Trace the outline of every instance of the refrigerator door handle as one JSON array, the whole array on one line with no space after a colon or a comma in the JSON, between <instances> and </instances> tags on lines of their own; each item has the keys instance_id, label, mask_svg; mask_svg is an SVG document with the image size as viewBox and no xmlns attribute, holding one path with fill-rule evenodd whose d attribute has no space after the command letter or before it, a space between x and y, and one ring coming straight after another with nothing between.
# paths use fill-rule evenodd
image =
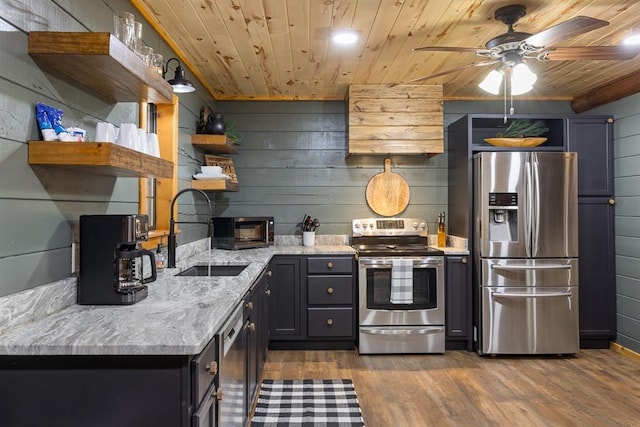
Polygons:
<instances>
[{"instance_id":1,"label":"refrigerator door handle","mask_svg":"<svg viewBox=\"0 0 640 427\"><path fill-rule=\"evenodd\" d=\"M529 156L525 162L524 180L526 199L526 204L524 214L524 242L526 255L528 258L532 258L531 247L531 236L532 232L531 228L532 222L532 208L533 202L532 179L532 166L531 159Z\"/></svg>"},{"instance_id":2,"label":"refrigerator door handle","mask_svg":"<svg viewBox=\"0 0 640 427\"><path fill-rule=\"evenodd\" d=\"M565 264L555 264L533 265L527 265L511 264L509 265L491 265L491 268L495 270L511 271L530 270L569 270L572 268L571 265Z\"/></svg>"},{"instance_id":3,"label":"refrigerator door handle","mask_svg":"<svg viewBox=\"0 0 640 427\"><path fill-rule=\"evenodd\" d=\"M546 292L524 293L515 293L501 292L493 291L490 295L495 298L501 297L508 298L534 298L571 297L572 293L571 291L561 292Z\"/></svg>"},{"instance_id":4,"label":"refrigerator door handle","mask_svg":"<svg viewBox=\"0 0 640 427\"><path fill-rule=\"evenodd\" d=\"M539 161L536 153L531 153L531 159L532 165L531 172L532 176L531 191L531 196L532 204L530 205L531 233L531 257L538 257L538 251L539 230L540 212L540 199L539 168Z\"/></svg>"}]
</instances>

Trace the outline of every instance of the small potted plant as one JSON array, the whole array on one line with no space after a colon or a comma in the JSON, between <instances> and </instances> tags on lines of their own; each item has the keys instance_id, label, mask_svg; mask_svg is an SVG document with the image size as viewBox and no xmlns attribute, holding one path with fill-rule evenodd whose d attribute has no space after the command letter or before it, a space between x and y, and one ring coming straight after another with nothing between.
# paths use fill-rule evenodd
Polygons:
<instances>
[{"instance_id":1,"label":"small potted plant","mask_svg":"<svg viewBox=\"0 0 640 427\"><path fill-rule=\"evenodd\" d=\"M516 119L511 122L510 125L501 132L497 133L495 138L486 138L485 141L494 146L509 147L534 147L541 144L548 139L542 136L550 130L544 120L539 120L535 121L526 119Z\"/></svg>"}]
</instances>

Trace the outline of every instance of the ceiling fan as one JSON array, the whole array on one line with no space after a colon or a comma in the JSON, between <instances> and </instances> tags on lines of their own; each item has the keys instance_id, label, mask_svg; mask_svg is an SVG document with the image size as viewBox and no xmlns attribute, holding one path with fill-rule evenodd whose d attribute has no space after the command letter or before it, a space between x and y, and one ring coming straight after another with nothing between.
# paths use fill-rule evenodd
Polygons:
<instances>
[{"instance_id":1,"label":"ceiling fan","mask_svg":"<svg viewBox=\"0 0 640 427\"><path fill-rule=\"evenodd\" d=\"M507 5L496 10L494 17L509 27L508 31L493 38L485 44L485 48L430 46L414 48L413 51L431 51L470 52L487 59L483 61L475 62L412 80L409 82L417 82L460 71L473 67L479 67L500 64L495 70L493 82L488 82L492 90L482 86L484 82L480 84L482 88L497 95L502 79L502 74L508 74L510 78L505 80L505 84L513 79L515 84L516 73L522 71L515 68L520 64L524 64L528 58L540 61L606 60L626 60L634 58L640 51L640 46L621 45L617 46L590 46L554 47L554 45L567 39L607 26L610 22L586 16L578 16L548 28L535 34L515 31L513 27L526 13L526 7L522 5ZM512 92L512 96L531 89L536 76L525 66L529 79L519 93Z\"/></svg>"}]
</instances>

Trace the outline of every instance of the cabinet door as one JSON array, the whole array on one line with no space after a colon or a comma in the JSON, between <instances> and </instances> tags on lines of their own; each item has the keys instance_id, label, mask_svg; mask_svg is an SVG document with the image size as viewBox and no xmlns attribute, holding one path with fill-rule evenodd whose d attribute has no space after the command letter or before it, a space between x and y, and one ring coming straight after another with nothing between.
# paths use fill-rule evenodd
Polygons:
<instances>
[{"instance_id":1,"label":"cabinet door","mask_svg":"<svg viewBox=\"0 0 640 427\"><path fill-rule=\"evenodd\" d=\"M245 417L249 416L258 386L257 362L258 358L258 331L259 305L259 282L251 290L249 295L245 299L245 312L247 315L246 320L247 332L246 380L247 378L245 409Z\"/></svg>"},{"instance_id":2,"label":"cabinet door","mask_svg":"<svg viewBox=\"0 0 640 427\"><path fill-rule=\"evenodd\" d=\"M216 394L215 385L212 385L206 397L200 406L192 416L192 427L217 427L216 410Z\"/></svg>"},{"instance_id":3,"label":"cabinet door","mask_svg":"<svg viewBox=\"0 0 640 427\"><path fill-rule=\"evenodd\" d=\"M271 340L286 339L294 339L302 337L301 311L301 262L299 257L275 257L272 264L271 297L269 308L270 311L269 322L271 334Z\"/></svg>"},{"instance_id":4,"label":"cabinet door","mask_svg":"<svg viewBox=\"0 0 640 427\"><path fill-rule=\"evenodd\" d=\"M609 204L609 198L581 197L578 201L579 225L579 292L580 334L582 348L608 348L609 341L615 338L616 324L614 230L614 206Z\"/></svg>"},{"instance_id":5,"label":"cabinet door","mask_svg":"<svg viewBox=\"0 0 640 427\"><path fill-rule=\"evenodd\" d=\"M447 340L462 341L462 347L471 350L471 315L472 305L471 300L472 294L471 283L470 264L468 256L447 256L446 259L446 322L446 336Z\"/></svg>"},{"instance_id":6,"label":"cabinet door","mask_svg":"<svg viewBox=\"0 0 640 427\"><path fill-rule=\"evenodd\" d=\"M594 118L573 118L568 120L568 151L578 152L578 196L609 196L613 194L613 122L604 117L596 117Z\"/></svg>"},{"instance_id":7,"label":"cabinet door","mask_svg":"<svg viewBox=\"0 0 640 427\"><path fill-rule=\"evenodd\" d=\"M259 318L257 327L258 335L257 373L258 382L261 379L264 366L266 362L270 337L269 318L270 289L270 277L272 273L270 267L264 280L260 284L259 291L259 310L258 308Z\"/></svg>"}]
</instances>

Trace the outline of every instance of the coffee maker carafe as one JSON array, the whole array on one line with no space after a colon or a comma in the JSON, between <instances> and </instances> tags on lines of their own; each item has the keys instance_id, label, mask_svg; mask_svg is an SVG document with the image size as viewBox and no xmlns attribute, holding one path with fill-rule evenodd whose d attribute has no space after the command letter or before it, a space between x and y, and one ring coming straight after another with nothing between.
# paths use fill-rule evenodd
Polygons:
<instances>
[{"instance_id":1,"label":"coffee maker carafe","mask_svg":"<svg viewBox=\"0 0 640 427\"><path fill-rule=\"evenodd\" d=\"M148 217L144 215L81 215L80 220L80 271L78 281L77 304L93 304L118 305L133 304L145 298L149 294L146 284L156 280L156 266L154 252L139 248L139 243L148 239Z\"/></svg>"}]
</instances>

